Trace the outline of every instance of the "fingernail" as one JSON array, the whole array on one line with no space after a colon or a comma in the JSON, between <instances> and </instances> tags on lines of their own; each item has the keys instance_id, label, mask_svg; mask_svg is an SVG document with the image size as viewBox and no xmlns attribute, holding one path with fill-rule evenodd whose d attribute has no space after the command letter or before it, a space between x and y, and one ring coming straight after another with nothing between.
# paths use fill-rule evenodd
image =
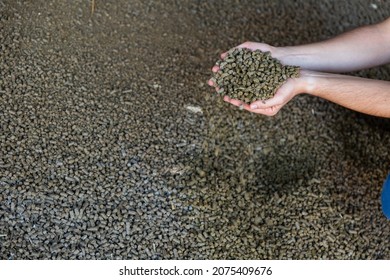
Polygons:
<instances>
[{"instance_id":1,"label":"fingernail","mask_svg":"<svg viewBox=\"0 0 390 280\"><path fill-rule=\"evenodd\" d=\"M255 104L251 104L250 107L252 109L257 109L257 105Z\"/></svg>"}]
</instances>

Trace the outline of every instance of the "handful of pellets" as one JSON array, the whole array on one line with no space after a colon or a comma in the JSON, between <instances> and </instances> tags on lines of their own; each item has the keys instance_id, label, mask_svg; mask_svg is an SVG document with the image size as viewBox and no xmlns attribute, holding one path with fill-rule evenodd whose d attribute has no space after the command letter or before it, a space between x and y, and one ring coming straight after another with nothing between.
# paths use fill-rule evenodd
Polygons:
<instances>
[{"instance_id":1,"label":"handful of pellets","mask_svg":"<svg viewBox=\"0 0 390 280\"><path fill-rule=\"evenodd\" d=\"M225 59L217 61L216 65L221 69L211 79L219 89L217 92L222 95L226 95L233 99L238 99L248 104L258 100L265 100L273 97L280 86L287 81L288 78L295 77L299 77L299 67L295 66L284 66L276 59L271 56L270 52L263 52L259 50L254 51L245 48L231 50Z\"/></svg>"}]
</instances>

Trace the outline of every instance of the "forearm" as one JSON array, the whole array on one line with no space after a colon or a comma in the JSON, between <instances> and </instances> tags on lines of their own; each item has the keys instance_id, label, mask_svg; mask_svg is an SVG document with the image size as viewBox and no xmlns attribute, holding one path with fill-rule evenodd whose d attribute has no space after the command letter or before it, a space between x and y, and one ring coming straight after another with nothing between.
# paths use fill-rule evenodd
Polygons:
<instances>
[{"instance_id":1,"label":"forearm","mask_svg":"<svg viewBox=\"0 0 390 280\"><path fill-rule=\"evenodd\" d=\"M374 25L361 27L328 40L316 43L298 46L283 47L275 48L272 52L281 62L287 65L296 65L309 70L332 72L345 72L358 70L380 65L385 64L390 62L390 19Z\"/></svg>"},{"instance_id":2,"label":"forearm","mask_svg":"<svg viewBox=\"0 0 390 280\"><path fill-rule=\"evenodd\" d=\"M323 98L353 110L372 115L377 116L390 118L390 82L386 81L368 79L345 75L323 73L304 70L301 71L302 91L303 91L309 94Z\"/></svg>"}]
</instances>

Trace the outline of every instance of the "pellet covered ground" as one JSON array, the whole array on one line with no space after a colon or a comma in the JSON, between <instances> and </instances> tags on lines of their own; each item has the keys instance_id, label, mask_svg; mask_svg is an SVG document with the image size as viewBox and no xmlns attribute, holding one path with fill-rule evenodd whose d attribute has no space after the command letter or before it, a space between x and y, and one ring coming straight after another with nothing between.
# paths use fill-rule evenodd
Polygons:
<instances>
[{"instance_id":1,"label":"pellet covered ground","mask_svg":"<svg viewBox=\"0 0 390 280\"><path fill-rule=\"evenodd\" d=\"M265 42L277 46L301 44L326 39L358 26L377 22L389 16L389 1L302 1L150 1L132 0L102 1L43 1L0 0L0 259L390 259L390 224L381 212L380 196L382 184L390 169L390 121L363 115L308 95L301 95L285 106L276 117L267 117L242 111L220 100L206 82L212 75L210 70L220 53L247 40ZM390 80L390 66L385 66L352 74L371 78ZM96 2L95 11L91 13L91 2Z\"/></svg>"}]
</instances>

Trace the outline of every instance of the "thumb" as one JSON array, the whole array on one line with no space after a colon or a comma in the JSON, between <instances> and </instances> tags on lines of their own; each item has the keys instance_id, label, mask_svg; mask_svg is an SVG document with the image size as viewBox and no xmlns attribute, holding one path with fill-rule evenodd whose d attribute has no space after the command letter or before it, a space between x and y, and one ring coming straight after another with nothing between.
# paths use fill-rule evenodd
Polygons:
<instances>
[{"instance_id":1,"label":"thumb","mask_svg":"<svg viewBox=\"0 0 390 280\"><path fill-rule=\"evenodd\" d=\"M256 50L260 50L264 52L270 51L274 48L273 47L269 45L264 43L260 43L256 42L247 41L237 46L236 48L245 48L249 49L253 51Z\"/></svg>"},{"instance_id":2,"label":"thumb","mask_svg":"<svg viewBox=\"0 0 390 280\"><path fill-rule=\"evenodd\" d=\"M244 48L249 49L253 51L256 50L260 50L264 52L269 52L267 51L273 52L271 51L275 48L265 43L260 43L248 41L245 42L221 54L221 58L224 59L229 53L235 49L242 49Z\"/></svg>"},{"instance_id":3,"label":"thumb","mask_svg":"<svg viewBox=\"0 0 390 280\"><path fill-rule=\"evenodd\" d=\"M251 109L263 109L275 106L283 105L293 98L295 94L294 91L294 82L290 79L288 79L287 82L277 89L276 93L275 93L274 97L271 98L266 100L260 100L253 102L250 106Z\"/></svg>"}]
</instances>

